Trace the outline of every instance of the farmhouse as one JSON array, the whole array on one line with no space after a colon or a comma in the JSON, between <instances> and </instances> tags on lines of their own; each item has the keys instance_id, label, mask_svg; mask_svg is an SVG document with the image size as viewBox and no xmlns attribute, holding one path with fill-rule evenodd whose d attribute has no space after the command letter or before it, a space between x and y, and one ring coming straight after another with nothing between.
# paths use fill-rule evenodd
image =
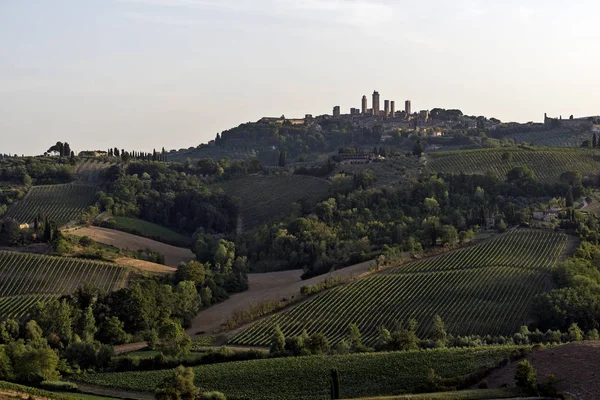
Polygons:
<instances>
[{"instance_id":1,"label":"farmhouse","mask_svg":"<svg viewBox=\"0 0 600 400\"><path fill-rule=\"evenodd\" d=\"M373 153L340 153L339 155L342 165L349 164L366 164L376 159L384 159L382 157Z\"/></svg>"}]
</instances>

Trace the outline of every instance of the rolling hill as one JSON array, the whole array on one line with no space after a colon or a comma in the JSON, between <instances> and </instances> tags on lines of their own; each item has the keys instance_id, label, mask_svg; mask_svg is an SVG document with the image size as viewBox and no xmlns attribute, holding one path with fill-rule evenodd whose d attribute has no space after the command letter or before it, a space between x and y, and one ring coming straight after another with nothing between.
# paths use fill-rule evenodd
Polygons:
<instances>
[{"instance_id":1,"label":"rolling hill","mask_svg":"<svg viewBox=\"0 0 600 400\"><path fill-rule=\"evenodd\" d=\"M558 260L567 242L567 236L559 233L521 230L511 232L477 245L420 261L416 261L322 293L284 312L259 321L230 339L230 344L266 346L270 343L274 326L278 323L286 336L300 335L305 328L309 334L321 332L334 344L342 340L349 324L356 323L361 331L364 344L374 345L379 337L378 328L382 326L392 330L397 322L415 318L419 323L417 332L421 338L429 336L433 316L437 314L445 321L448 332L454 335L506 335L514 333L527 322L529 304L535 295L547 289L550 281L550 269Z\"/></svg>"}]
</instances>

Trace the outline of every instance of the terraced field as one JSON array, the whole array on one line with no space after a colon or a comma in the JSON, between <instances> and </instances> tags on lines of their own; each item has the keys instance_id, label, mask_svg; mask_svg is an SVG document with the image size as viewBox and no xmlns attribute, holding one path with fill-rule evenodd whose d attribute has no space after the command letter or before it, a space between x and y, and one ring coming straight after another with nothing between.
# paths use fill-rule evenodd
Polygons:
<instances>
[{"instance_id":1,"label":"terraced field","mask_svg":"<svg viewBox=\"0 0 600 400\"><path fill-rule=\"evenodd\" d=\"M399 322L413 317L419 322L418 333L422 338L429 335L433 316L439 314L446 323L448 332L454 335L505 335L515 333L527 320L528 308L534 296L546 289L550 280L550 269L558 260L568 240L566 236L560 233L524 230L511 232L486 242L429 259L413 262L350 284L332 289L308 300L289 310L257 322L231 339L230 344L267 346L270 342L274 325L279 324L285 335L299 335L305 328L309 334L323 332L334 345L344 337L348 324L357 323L365 343L372 346L378 338L378 327L382 326L391 329Z\"/></svg>"},{"instance_id":2,"label":"terraced field","mask_svg":"<svg viewBox=\"0 0 600 400\"><path fill-rule=\"evenodd\" d=\"M85 181L91 183L98 181L101 177L105 170L109 168L114 165L117 165L114 158L110 159L106 159L84 158L74 167L74 171L77 175L80 181Z\"/></svg>"},{"instance_id":3,"label":"terraced field","mask_svg":"<svg viewBox=\"0 0 600 400\"><path fill-rule=\"evenodd\" d=\"M21 253L0 251L0 318L19 318L27 314L28 310L38 301L44 301L65 294L71 293L85 283L90 283L99 288L109 291L123 287L126 283L129 272L127 268L121 267L115 264L86 260Z\"/></svg>"},{"instance_id":4,"label":"terraced field","mask_svg":"<svg viewBox=\"0 0 600 400\"><path fill-rule=\"evenodd\" d=\"M243 230L252 230L268 222L274 218L284 215L289 211L292 203L305 199L312 201L317 201L323 199L329 191L330 185L327 180L309 176L299 175L274 175L264 176L252 175L219 183L215 186L221 188L229 195L237 197L241 200L241 211Z\"/></svg>"},{"instance_id":5,"label":"terraced field","mask_svg":"<svg viewBox=\"0 0 600 400\"><path fill-rule=\"evenodd\" d=\"M43 216L55 221L60 224L63 224L80 217L90 205L94 203L97 197L97 191L94 187L73 183L70 184L39 186L32 187L24 198L11 206L6 213L6 217L10 217L20 223L31 223L39 215Z\"/></svg>"},{"instance_id":6,"label":"terraced field","mask_svg":"<svg viewBox=\"0 0 600 400\"><path fill-rule=\"evenodd\" d=\"M589 131L585 132L574 132L568 129L557 129L555 130L537 132L524 132L504 136L509 139L514 139L517 144L522 142L533 143L537 146L570 147L577 147L581 146L582 142L587 139L592 139L593 133Z\"/></svg>"},{"instance_id":7,"label":"terraced field","mask_svg":"<svg viewBox=\"0 0 600 400\"><path fill-rule=\"evenodd\" d=\"M537 178L543 182L552 183L557 182L562 173L571 170L580 171L583 176L598 176L600 169L600 151L591 149L577 148L538 148L529 150L518 148L501 148L497 149L487 149L441 152L428 155L427 168L428 172L440 172L474 174L483 174L490 170L494 172L501 178L505 177L509 170L518 166L526 166L535 172Z\"/></svg>"}]
</instances>

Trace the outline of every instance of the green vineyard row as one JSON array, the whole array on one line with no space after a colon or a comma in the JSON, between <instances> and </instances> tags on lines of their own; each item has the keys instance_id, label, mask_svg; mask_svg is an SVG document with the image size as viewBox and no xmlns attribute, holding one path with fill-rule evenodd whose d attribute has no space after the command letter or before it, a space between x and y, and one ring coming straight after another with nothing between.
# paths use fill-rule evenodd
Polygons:
<instances>
[{"instance_id":1,"label":"green vineyard row","mask_svg":"<svg viewBox=\"0 0 600 400\"><path fill-rule=\"evenodd\" d=\"M250 176L230 180L217 184L216 187L222 188L226 194L239 198L241 202L241 213L244 230L252 230L278 216L284 215L289 211L292 204L302 199L317 201L325 197L329 191L330 185L327 180L305 175L271 175L269 176Z\"/></svg>"},{"instance_id":2,"label":"green vineyard row","mask_svg":"<svg viewBox=\"0 0 600 400\"><path fill-rule=\"evenodd\" d=\"M63 257L57 257L4 251L0 251L0 318L19 318L27 314L28 310L38 301L44 301L65 294L70 294L83 284L88 283L98 288L109 291L123 287L126 283L129 272L127 268L108 263Z\"/></svg>"},{"instance_id":3,"label":"green vineyard row","mask_svg":"<svg viewBox=\"0 0 600 400\"><path fill-rule=\"evenodd\" d=\"M304 328L310 334L318 332L325 334L334 345L344 338L348 324L357 323L366 345L373 345L378 340L378 328L382 326L391 329L399 322L414 318L419 322L417 333L422 337L429 336L433 316L439 314L446 323L448 332L454 335L507 335L518 331L519 327L527 322L527 312L533 297L544 290L550 279L549 271L559 258L567 242L566 236L562 234L531 231L514 231L481 244L432 258L407 264L374 276L332 289L306 301L283 313L274 315L256 323L236 335L230 340L230 344L266 346L270 343L274 326L278 324L286 336L300 335Z\"/></svg>"},{"instance_id":4,"label":"green vineyard row","mask_svg":"<svg viewBox=\"0 0 600 400\"><path fill-rule=\"evenodd\" d=\"M94 203L97 197L97 191L94 187L78 184L71 183L71 184L40 186L35 186L31 188L26 196L9 208L6 216L15 220L20 223L29 223L33 222L36 216L46 217L61 224L74 220L80 217L87 208Z\"/></svg>"},{"instance_id":5,"label":"green vineyard row","mask_svg":"<svg viewBox=\"0 0 600 400\"><path fill-rule=\"evenodd\" d=\"M204 390L222 392L228 396L258 400L295 400L299 399L314 400L329 398L329 378L331 368L338 369L342 380L341 396L345 398L394 395L414 392L428 382L428 375L430 367L443 378L459 377L495 367L515 354L527 350L527 348L512 346L490 346L483 348L462 348L380 353L355 354L332 356L289 357L205 365L194 368L196 385ZM172 369L157 371L106 373L80 375L77 379L94 385L138 391L153 391L159 383L172 373Z\"/></svg>"},{"instance_id":6,"label":"green vineyard row","mask_svg":"<svg viewBox=\"0 0 600 400\"><path fill-rule=\"evenodd\" d=\"M468 174L483 174L490 170L500 177L505 177L508 171L519 166L526 166L535 172L537 178L541 181L549 183L554 183L558 181L562 173L571 170L577 170L584 176L596 176L600 170L600 152L591 149L575 148L538 148L531 150L516 148L496 148L494 149L486 149L462 151L455 151L435 153L428 156L427 170L431 172L461 173Z\"/></svg>"}]
</instances>

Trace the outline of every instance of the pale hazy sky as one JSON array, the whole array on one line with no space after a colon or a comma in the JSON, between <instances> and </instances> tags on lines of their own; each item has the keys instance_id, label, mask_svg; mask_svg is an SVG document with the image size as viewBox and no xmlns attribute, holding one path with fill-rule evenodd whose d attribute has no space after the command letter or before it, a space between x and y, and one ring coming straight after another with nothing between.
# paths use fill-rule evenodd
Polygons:
<instances>
[{"instance_id":1,"label":"pale hazy sky","mask_svg":"<svg viewBox=\"0 0 600 400\"><path fill-rule=\"evenodd\" d=\"M459 108L468 114L492 116L505 120L540 121L544 115L600 115L600 29L598 22L600 3L592 0L456 1L352 0L0 0L0 153L39 154L58 140L66 140L77 150L116 146L129 149L176 148L194 146L212 139L217 132L266 116L294 116L329 113L334 105L340 105L343 111L359 106L362 95L377 89L383 99L395 100L400 110L405 99L412 99L414 109Z\"/></svg>"}]
</instances>

